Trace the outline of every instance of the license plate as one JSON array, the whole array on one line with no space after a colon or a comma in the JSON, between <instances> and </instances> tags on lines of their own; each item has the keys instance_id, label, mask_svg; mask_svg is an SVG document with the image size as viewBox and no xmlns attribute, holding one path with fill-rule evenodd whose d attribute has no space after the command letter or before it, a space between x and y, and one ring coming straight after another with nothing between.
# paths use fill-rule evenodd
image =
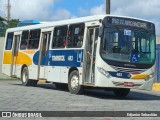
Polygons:
<instances>
[{"instance_id":1,"label":"license plate","mask_svg":"<svg viewBox=\"0 0 160 120\"><path fill-rule=\"evenodd\" d=\"M124 86L134 86L134 83L132 82L124 82Z\"/></svg>"}]
</instances>

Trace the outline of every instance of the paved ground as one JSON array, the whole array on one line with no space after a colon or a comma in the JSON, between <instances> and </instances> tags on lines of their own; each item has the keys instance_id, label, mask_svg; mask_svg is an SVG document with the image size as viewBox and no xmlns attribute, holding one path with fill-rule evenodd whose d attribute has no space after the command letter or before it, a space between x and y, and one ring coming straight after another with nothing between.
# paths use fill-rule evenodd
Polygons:
<instances>
[{"instance_id":1,"label":"paved ground","mask_svg":"<svg viewBox=\"0 0 160 120\"><path fill-rule=\"evenodd\" d=\"M71 94L67 91L63 90L57 90L53 84L40 84L39 83L37 87L26 87L22 86L20 81L18 80L0 80L0 111L160 111L160 93L156 92L136 91L131 91L127 98L123 99L120 99L114 96L114 95L111 91L95 90L85 90L85 93L82 95L75 95ZM41 119L44 120L68 120L72 119L77 120L91 120L89 119L96 120L119 120L120 118L82 118L78 117L80 118L43 118ZM133 120L136 118L121 118L123 120ZM155 120L155 118L141 118L141 120L145 119L150 120ZM10 120L10 118L2 119L1 117L0 120ZM17 118L14 118L14 120L17 120ZM160 118L156 118L157 120L160 119Z\"/></svg>"}]
</instances>

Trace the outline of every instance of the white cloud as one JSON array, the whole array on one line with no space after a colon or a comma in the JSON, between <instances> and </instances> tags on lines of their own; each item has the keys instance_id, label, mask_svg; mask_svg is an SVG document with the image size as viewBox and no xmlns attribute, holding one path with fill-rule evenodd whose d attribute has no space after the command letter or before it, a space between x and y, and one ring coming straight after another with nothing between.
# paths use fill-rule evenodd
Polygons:
<instances>
[{"instance_id":1,"label":"white cloud","mask_svg":"<svg viewBox=\"0 0 160 120\"><path fill-rule=\"evenodd\" d=\"M159 18L160 20L160 14L159 16L160 8L159 0L127 0L129 1L123 0L111 0L111 3L112 7L111 5L112 14L124 15L129 16L144 18L149 18L147 19L155 18Z\"/></svg>"},{"instance_id":2,"label":"white cloud","mask_svg":"<svg viewBox=\"0 0 160 120\"><path fill-rule=\"evenodd\" d=\"M103 3L102 5L94 7L90 10L90 14L92 15L99 14L105 14L105 5Z\"/></svg>"},{"instance_id":3,"label":"white cloud","mask_svg":"<svg viewBox=\"0 0 160 120\"><path fill-rule=\"evenodd\" d=\"M56 9L56 13L55 11L53 15L51 18L53 20L61 20L73 18L77 17L73 15L68 11L64 9L58 9L57 11Z\"/></svg>"},{"instance_id":4,"label":"white cloud","mask_svg":"<svg viewBox=\"0 0 160 120\"><path fill-rule=\"evenodd\" d=\"M11 16L13 19L28 20L39 20L44 21L59 20L63 19L74 18L75 16L73 15L68 11L64 9L53 10L54 8L55 3L59 1L60 0L11 0L11 6L12 4L11 11ZM5 4L6 0L0 0L0 16L3 16L4 18L4 12L1 11L5 11L5 7L2 10L2 6L5 6Z\"/></svg>"},{"instance_id":5,"label":"white cloud","mask_svg":"<svg viewBox=\"0 0 160 120\"><path fill-rule=\"evenodd\" d=\"M22 20L27 19L33 19L44 20L48 20L48 18L52 11L50 10L52 6L57 1L55 0L24 0L26 1L22 0L13 0L15 1L11 1L12 7L12 18L18 18Z\"/></svg>"},{"instance_id":6,"label":"white cloud","mask_svg":"<svg viewBox=\"0 0 160 120\"><path fill-rule=\"evenodd\" d=\"M0 16L4 17L5 15L5 1L4 0L0 0Z\"/></svg>"}]
</instances>

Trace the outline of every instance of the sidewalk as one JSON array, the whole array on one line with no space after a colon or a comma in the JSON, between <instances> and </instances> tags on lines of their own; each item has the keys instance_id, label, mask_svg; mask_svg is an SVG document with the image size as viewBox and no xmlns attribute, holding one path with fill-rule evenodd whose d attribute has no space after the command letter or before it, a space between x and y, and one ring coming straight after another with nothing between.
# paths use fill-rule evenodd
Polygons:
<instances>
[{"instance_id":1,"label":"sidewalk","mask_svg":"<svg viewBox=\"0 0 160 120\"><path fill-rule=\"evenodd\" d=\"M13 78L8 76L1 73L0 74L0 80L16 80L18 78Z\"/></svg>"}]
</instances>

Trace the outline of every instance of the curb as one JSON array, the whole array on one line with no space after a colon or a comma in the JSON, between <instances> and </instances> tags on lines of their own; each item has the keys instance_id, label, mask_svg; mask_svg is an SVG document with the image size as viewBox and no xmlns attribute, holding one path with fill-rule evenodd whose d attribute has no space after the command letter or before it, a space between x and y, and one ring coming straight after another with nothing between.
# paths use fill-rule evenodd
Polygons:
<instances>
[{"instance_id":1,"label":"curb","mask_svg":"<svg viewBox=\"0 0 160 120\"><path fill-rule=\"evenodd\" d=\"M152 87L152 91L159 92L160 92L160 83L154 83Z\"/></svg>"}]
</instances>

